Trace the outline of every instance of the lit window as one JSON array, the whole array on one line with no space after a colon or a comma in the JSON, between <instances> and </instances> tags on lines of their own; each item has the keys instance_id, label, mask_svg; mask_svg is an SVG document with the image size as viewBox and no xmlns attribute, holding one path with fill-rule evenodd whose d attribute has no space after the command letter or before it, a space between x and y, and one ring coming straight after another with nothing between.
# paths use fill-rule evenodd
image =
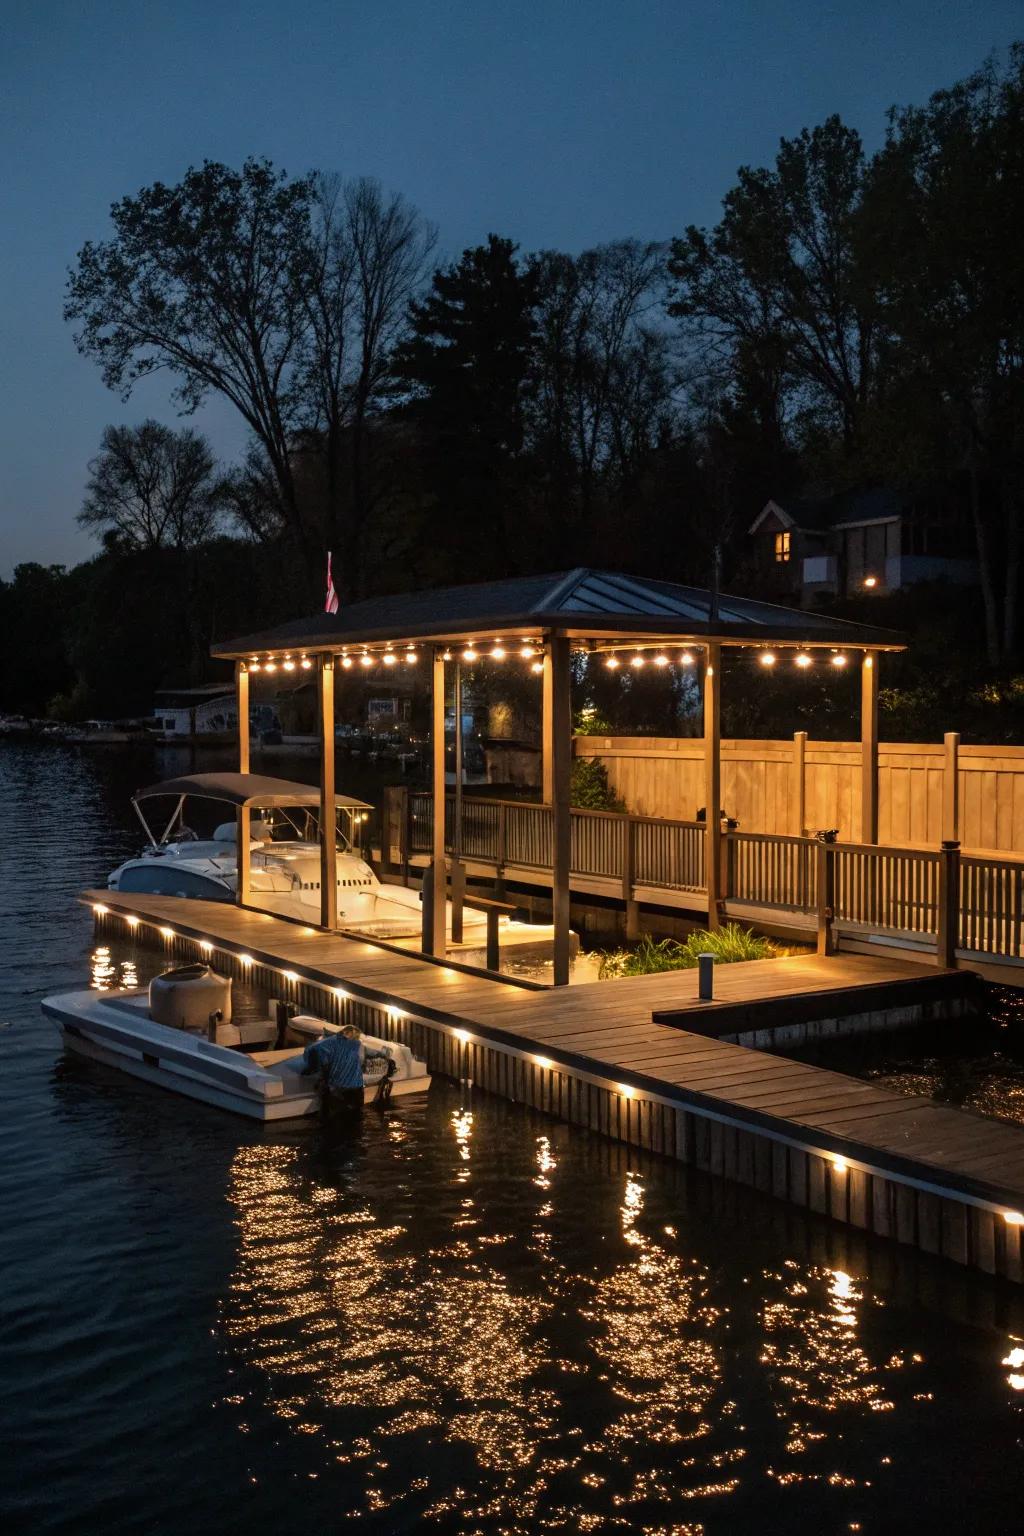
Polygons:
<instances>
[{"instance_id":1,"label":"lit window","mask_svg":"<svg viewBox=\"0 0 1024 1536\"><path fill-rule=\"evenodd\" d=\"M783 531L775 534L774 539L774 555L776 563L784 563L789 561L791 557L791 535L789 531Z\"/></svg>"}]
</instances>

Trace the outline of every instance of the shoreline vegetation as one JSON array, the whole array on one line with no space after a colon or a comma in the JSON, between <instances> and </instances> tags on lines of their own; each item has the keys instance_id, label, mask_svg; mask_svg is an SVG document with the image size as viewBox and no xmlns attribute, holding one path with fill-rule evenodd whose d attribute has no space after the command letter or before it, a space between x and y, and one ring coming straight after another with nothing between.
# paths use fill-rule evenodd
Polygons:
<instances>
[{"instance_id":1,"label":"shoreline vegetation","mask_svg":"<svg viewBox=\"0 0 1024 1536\"><path fill-rule=\"evenodd\" d=\"M600 957L598 977L602 980L651 974L682 969L696 969L701 954L711 954L717 963L723 964L781 957L790 950L735 923L728 923L718 930L696 929L683 941L667 938L659 940L645 933L636 944L612 950L598 951Z\"/></svg>"}]
</instances>

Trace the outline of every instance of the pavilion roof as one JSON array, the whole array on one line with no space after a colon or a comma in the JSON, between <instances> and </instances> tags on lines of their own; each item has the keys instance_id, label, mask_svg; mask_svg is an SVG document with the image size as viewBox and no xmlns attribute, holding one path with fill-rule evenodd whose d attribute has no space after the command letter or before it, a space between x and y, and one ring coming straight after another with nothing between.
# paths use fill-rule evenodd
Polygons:
<instances>
[{"instance_id":1,"label":"pavilion roof","mask_svg":"<svg viewBox=\"0 0 1024 1536\"><path fill-rule=\"evenodd\" d=\"M903 636L893 631L743 597L719 594L715 605L710 591L650 578L579 567L573 571L430 589L370 599L346 606L337 615L321 612L266 630L217 643L211 649L215 656L244 658L251 654L297 650L335 650L354 645L473 639L483 640L500 635L538 636L553 630L573 638L625 642L649 637L676 641L716 639L732 642L903 648Z\"/></svg>"}]
</instances>

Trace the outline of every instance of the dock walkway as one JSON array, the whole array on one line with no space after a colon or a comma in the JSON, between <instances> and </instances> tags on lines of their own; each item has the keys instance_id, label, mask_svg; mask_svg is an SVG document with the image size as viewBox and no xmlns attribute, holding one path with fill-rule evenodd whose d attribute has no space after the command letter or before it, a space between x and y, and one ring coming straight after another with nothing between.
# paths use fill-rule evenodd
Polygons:
<instances>
[{"instance_id":1,"label":"dock walkway","mask_svg":"<svg viewBox=\"0 0 1024 1536\"><path fill-rule=\"evenodd\" d=\"M863 997L863 1011L883 1013L889 997L905 1000L911 988L932 999L946 987L959 997L963 973L923 971L915 962L856 955L796 957L723 966L716 971L716 1002L698 1003L696 972L674 972L554 989L531 989L340 934L333 935L229 904L92 890L82 896L95 909L99 930L146 925L177 955L215 952L218 966L282 991L326 1016L350 1016L374 1032L405 1039L440 1072L473 1079L479 1086L628 1142L724 1175L863 1228L1019 1281L1024 1190L1024 1130L976 1114L897 1094L862 1080L714 1037L728 1023L755 1020L758 1008L808 1010L808 998L818 998L820 1017L829 1018L829 998Z\"/></svg>"}]
</instances>

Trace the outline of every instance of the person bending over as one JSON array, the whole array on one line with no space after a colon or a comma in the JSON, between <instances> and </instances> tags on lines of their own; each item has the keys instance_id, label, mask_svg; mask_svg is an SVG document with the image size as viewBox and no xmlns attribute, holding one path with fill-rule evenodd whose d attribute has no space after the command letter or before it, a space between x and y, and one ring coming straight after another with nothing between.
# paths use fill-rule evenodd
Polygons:
<instances>
[{"instance_id":1,"label":"person bending over","mask_svg":"<svg viewBox=\"0 0 1024 1536\"><path fill-rule=\"evenodd\" d=\"M329 1033L307 1046L303 1054L302 1075L320 1073L325 1109L337 1108L354 1109L362 1106L364 1099L363 1067L367 1060L380 1059L389 1062L389 1077L396 1067L389 1051L367 1048L361 1040L360 1032L354 1025L348 1025L340 1033Z\"/></svg>"}]
</instances>

